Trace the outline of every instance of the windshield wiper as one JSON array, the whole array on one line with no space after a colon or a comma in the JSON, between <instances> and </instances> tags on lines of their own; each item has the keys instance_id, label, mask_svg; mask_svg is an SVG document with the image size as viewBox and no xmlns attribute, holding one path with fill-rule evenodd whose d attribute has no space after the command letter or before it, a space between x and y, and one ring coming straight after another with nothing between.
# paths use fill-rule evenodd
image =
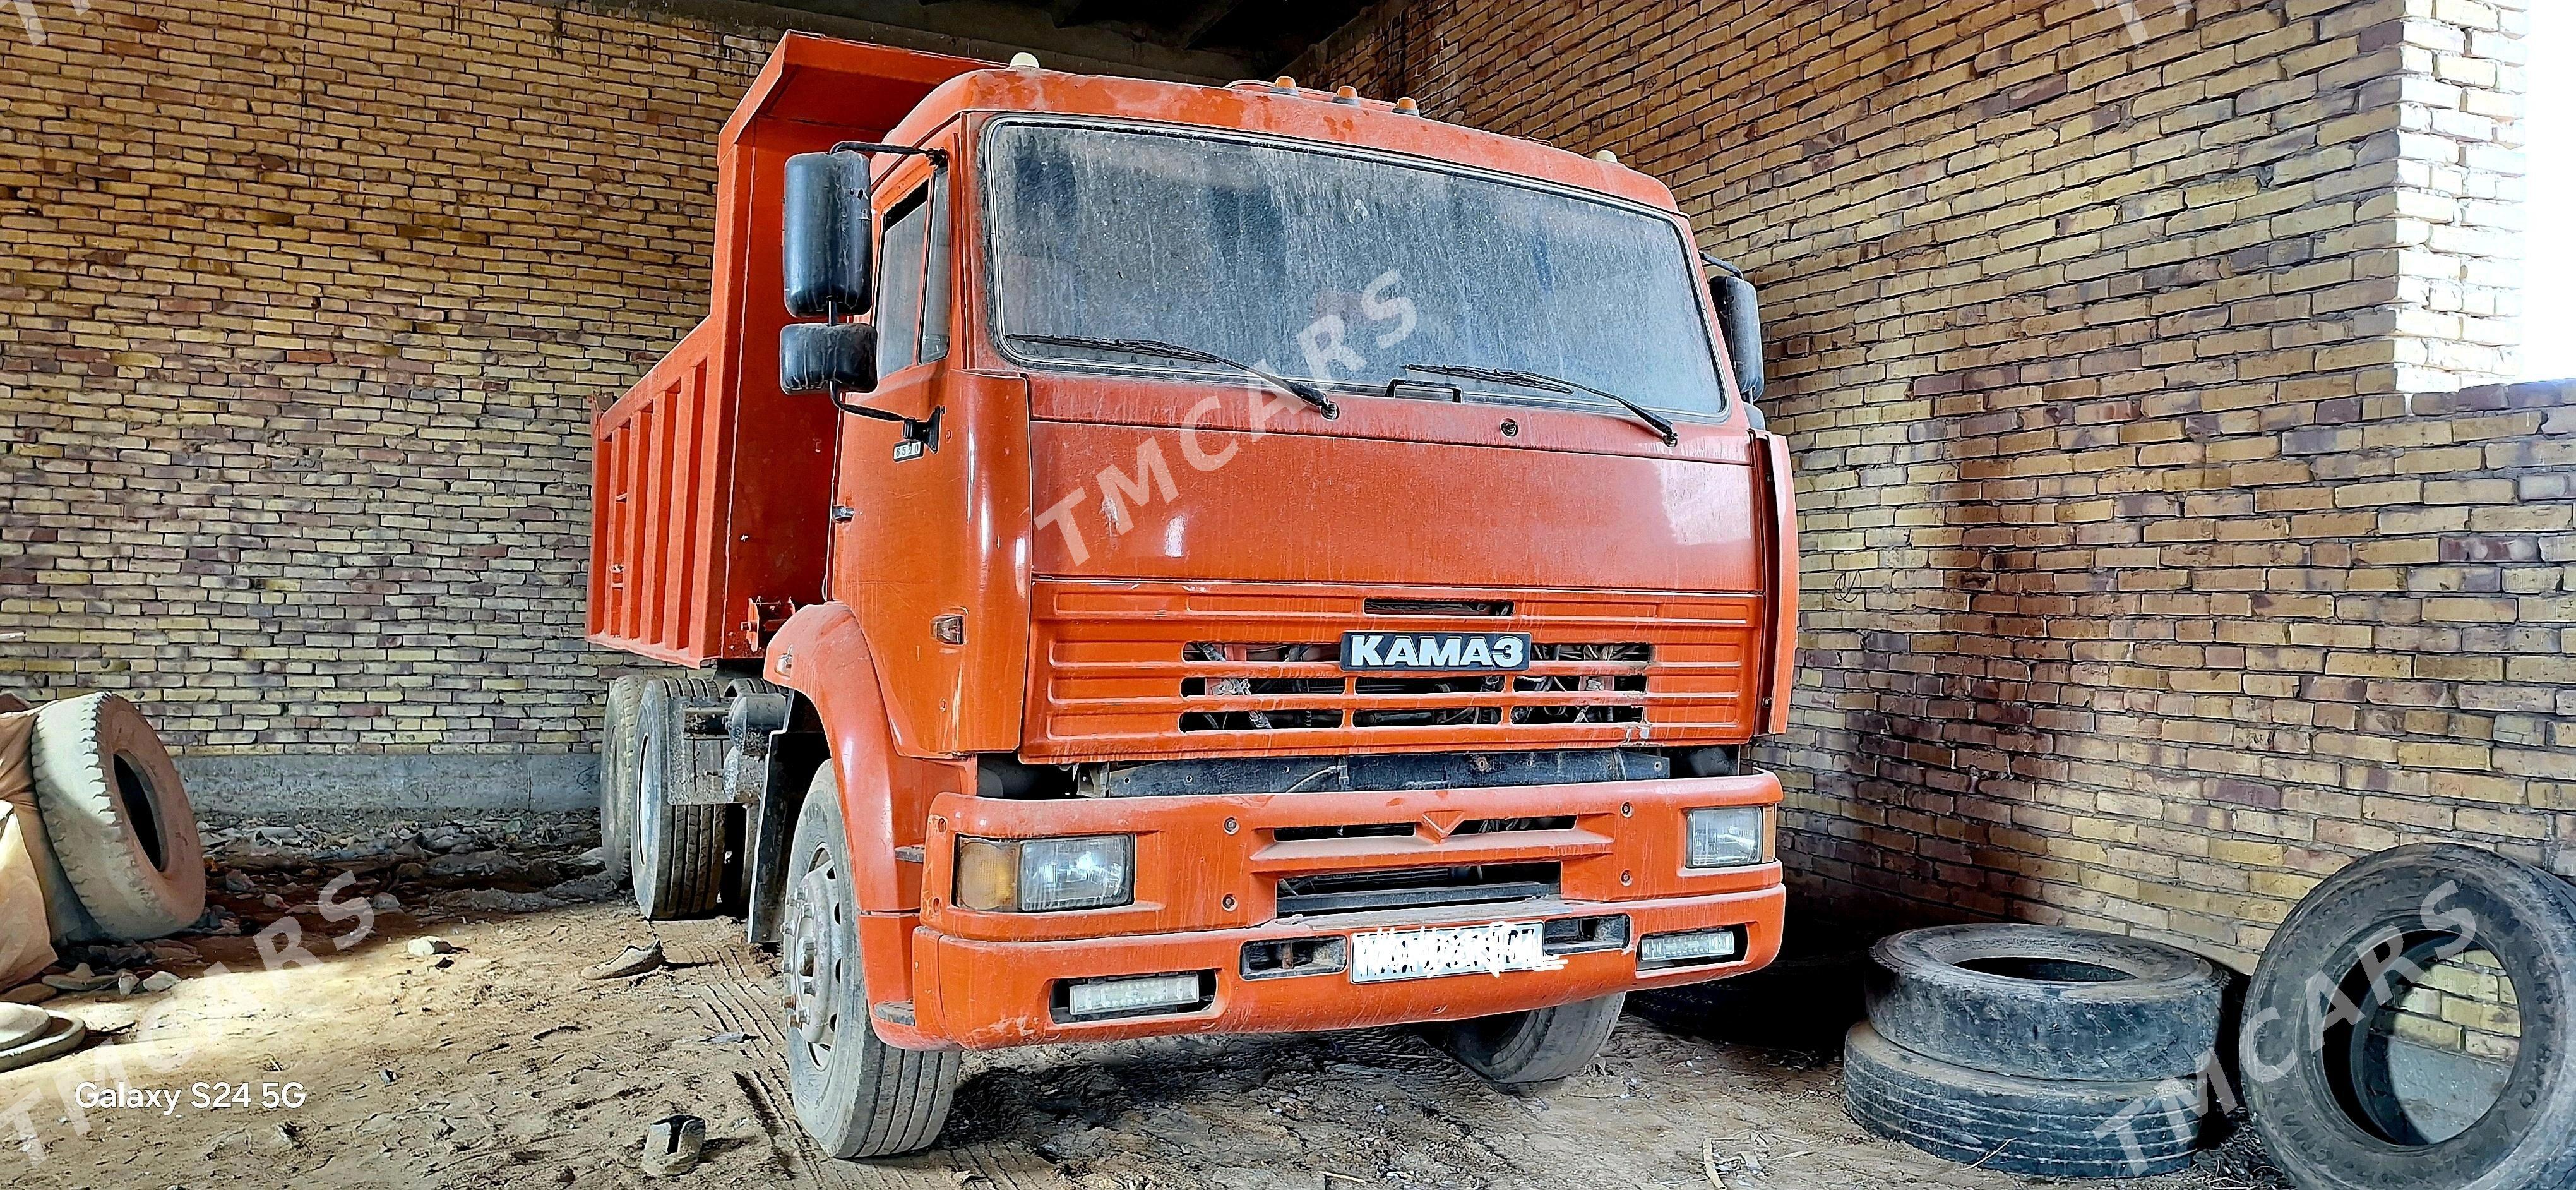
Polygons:
<instances>
[{"instance_id":1,"label":"windshield wiper","mask_svg":"<svg viewBox=\"0 0 2576 1190\"><path fill-rule=\"evenodd\" d=\"M1266 370L1202 350L1156 340L1047 335L1012 334L1005 337L1015 341L1153 356L1225 366L1255 377L1306 402L1328 419L1338 417L1337 405L1317 388L1304 382L1276 375Z\"/></svg>"},{"instance_id":2,"label":"windshield wiper","mask_svg":"<svg viewBox=\"0 0 2576 1190\"><path fill-rule=\"evenodd\" d=\"M1667 446L1678 445L1677 429L1669 420L1633 401L1614 393L1566 379L1525 371L1471 367L1406 364L1405 370L1516 385L1563 393L1581 392L1600 397L1618 404L1654 430Z\"/></svg>"}]
</instances>

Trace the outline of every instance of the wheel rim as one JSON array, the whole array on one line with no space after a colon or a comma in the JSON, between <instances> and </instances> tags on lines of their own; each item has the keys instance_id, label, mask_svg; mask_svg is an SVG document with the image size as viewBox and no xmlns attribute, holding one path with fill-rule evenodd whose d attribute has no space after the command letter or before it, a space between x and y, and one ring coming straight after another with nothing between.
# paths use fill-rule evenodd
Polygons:
<instances>
[{"instance_id":1,"label":"wheel rim","mask_svg":"<svg viewBox=\"0 0 2576 1190\"><path fill-rule=\"evenodd\" d=\"M622 757L626 745L622 735L631 734L631 724L626 732L620 733L616 694L613 688L608 709L604 719L600 757L601 783L601 835L604 848L623 850L626 846L625 821L632 817L630 808L620 805L627 787Z\"/></svg>"},{"instance_id":2,"label":"wheel rim","mask_svg":"<svg viewBox=\"0 0 2576 1190\"><path fill-rule=\"evenodd\" d=\"M635 810L627 825L631 841L630 864L639 898L649 910L658 897L657 883L662 873L651 861L657 855L663 826L661 809L656 795L660 788L664 746L659 734L638 724L641 737L641 770Z\"/></svg>"},{"instance_id":3,"label":"wheel rim","mask_svg":"<svg viewBox=\"0 0 2576 1190\"><path fill-rule=\"evenodd\" d=\"M809 858L809 867L791 887L783 950L786 969L788 1021L815 1067L827 1069L837 1040L848 969L847 955L840 943L844 915L837 868L827 847L817 846Z\"/></svg>"}]
</instances>

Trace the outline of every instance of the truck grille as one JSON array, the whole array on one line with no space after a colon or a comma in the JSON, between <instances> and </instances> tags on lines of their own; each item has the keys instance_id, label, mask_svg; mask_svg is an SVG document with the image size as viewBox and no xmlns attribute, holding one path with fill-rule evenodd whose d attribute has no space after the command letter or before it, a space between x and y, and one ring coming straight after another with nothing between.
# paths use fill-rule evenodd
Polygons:
<instances>
[{"instance_id":1,"label":"truck grille","mask_svg":"<svg viewBox=\"0 0 2576 1190\"><path fill-rule=\"evenodd\" d=\"M1183 656L1225 676L1184 677L1180 686L1183 699L1241 699L1259 696L1279 709L1181 713L1177 729L1184 732L1342 727L1343 712L1321 704L1339 705L1364 697L1383 701L1374 709L1353 709L1348 722L1354 728L1417 726L1489 726L1504 723L1616 723L1641 721L1645 678L1653 647L1643 643L1571 644L1532 642L1532 668L1523 673L1428 677L1338 674L1336 644L1268 642L1241 644L1205 640L1184 645ZM1607 702L1592 696L1615 691L1639 695L1633 700ZM1291 676L1246 676L1264 670ZM1563 701L1546 700L1548 694L1568 695Z\"/></svg>"},{"instance_id":2,"label":"truck grille","mask_svg":"<svg viewBox=\"0 0 2576 1190\"><path fill-rule=\"evenodd\" d=\"M1021 752L1033 760L1087 760L1169 755L1326 754L1467 745L1543 747L1579 744L1737 742L1750 733L1760 599L1749 595L1647 595L1583 592L1545 594L1437 591L1403 599L1284 584L1203 585L1042 581L1034 586L1029 725ZM1345 674L1337 664L1341 632L1385 628L1418 631L1527 632L1532 641L1530 666L1519 674Z\"/></svg>"}]
</instances>

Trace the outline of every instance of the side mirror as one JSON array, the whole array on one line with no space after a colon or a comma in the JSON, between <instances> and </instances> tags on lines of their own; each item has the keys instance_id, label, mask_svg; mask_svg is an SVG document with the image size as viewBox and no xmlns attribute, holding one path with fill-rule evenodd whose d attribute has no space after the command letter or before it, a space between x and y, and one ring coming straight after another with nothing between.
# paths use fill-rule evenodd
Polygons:
<instances>
[{"instance_id":1,"label":"side mirror","mask_svg":"<svg viewBox=\"0 0 2576 1190\"><path fill-rule=\"evenodd\" d=\"M1721 330L1739 389L1748 401L1759 400L1765 390L1760 322L1756 287L1731 268L1720 263L1721 272L1710 281Z\"/></svg>"},{"instance_id":2,"label":"side mirror","mask_svg":"<svg viewBox=\"0 0 2576 1190\"><path fill-rule=\"evenodd\" d=\"M786 162L782 233L784 296L788 312L799 318L829 318L866 313L871 301L873 219L870 157L861 151L843 150L795 155Z\"/></svg>"},{"instance_id":3,"label":"side mirror","mask_svg":"<svg viewBox=\"0 0 2576 1190\"><path fill-rule=\"evenodd\" d=\"M874 325L854 322L788 324L780 330L780 381L782 392L872 391L877 381L876 339Z\"/></svg>"}]
</instances>

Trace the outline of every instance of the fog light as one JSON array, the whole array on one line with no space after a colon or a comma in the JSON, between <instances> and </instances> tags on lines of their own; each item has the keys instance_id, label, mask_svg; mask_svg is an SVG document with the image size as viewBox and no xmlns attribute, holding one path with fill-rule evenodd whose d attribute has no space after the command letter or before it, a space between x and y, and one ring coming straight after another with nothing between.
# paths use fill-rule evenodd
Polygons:
<instances>
[{"instance_id":1,"label":"fog light","mask_svg":"<svg viewBox=\"0 0 2576 1190\"><path fill-rule=\"evenodd\" d=\"M1339 973L1347 969L1347 944L1341 936L1328 937L1261 940L1246 943L1242 949L1239 971L1246 980Z\"/></svg>"},{"instance_id":2,"label":"fog light","mask_svg":"<svg viewBox=\"0 0 2576 1190\"><path fill-rule=\"evenodd\" d=\"M1133 836L1118 835L1034 840L959 839L954 882L954 901L962 908L981 911L1043 912L1125 905L1133 902Z\"/></svg>"},{"instance_id":3,"label":"fog light","mask_svg":"<svg viewBox=\"0 0 2576 1190\"><path fill-rule=\"evenodd\" d=\"M1087 980L1068 985L1066 1007L1068 1015L1082 1017L1129 1014L1197 1005L1201 1000L1201 973L1193 972L1176 974Z\"/></svg>"},{"instance_id":4,"label":"fog light","mask_svg":"<svg viewBox=\"0 0 2576 1190\"><path fill-rule=\"evenodd\" d=\"M1686 867L1709 868L1744 866L1766 861L1770 855L1769 819L1766 807L1746 806L1689 810L1686 815L1687 851Z\"/></svg>"},{"instance_id":5,"label":"fog light","mask_svg":"<svg viewBox=\"0 0 2576 1190\"><path fill-rule=\"evenodd\" d=\"M1729 959L1739 956L1738 932L1731 928L1710 931L1648 935L1641 939L1638 948L1639 966L1685 963Z\"/></svg>"}]
</instances>

